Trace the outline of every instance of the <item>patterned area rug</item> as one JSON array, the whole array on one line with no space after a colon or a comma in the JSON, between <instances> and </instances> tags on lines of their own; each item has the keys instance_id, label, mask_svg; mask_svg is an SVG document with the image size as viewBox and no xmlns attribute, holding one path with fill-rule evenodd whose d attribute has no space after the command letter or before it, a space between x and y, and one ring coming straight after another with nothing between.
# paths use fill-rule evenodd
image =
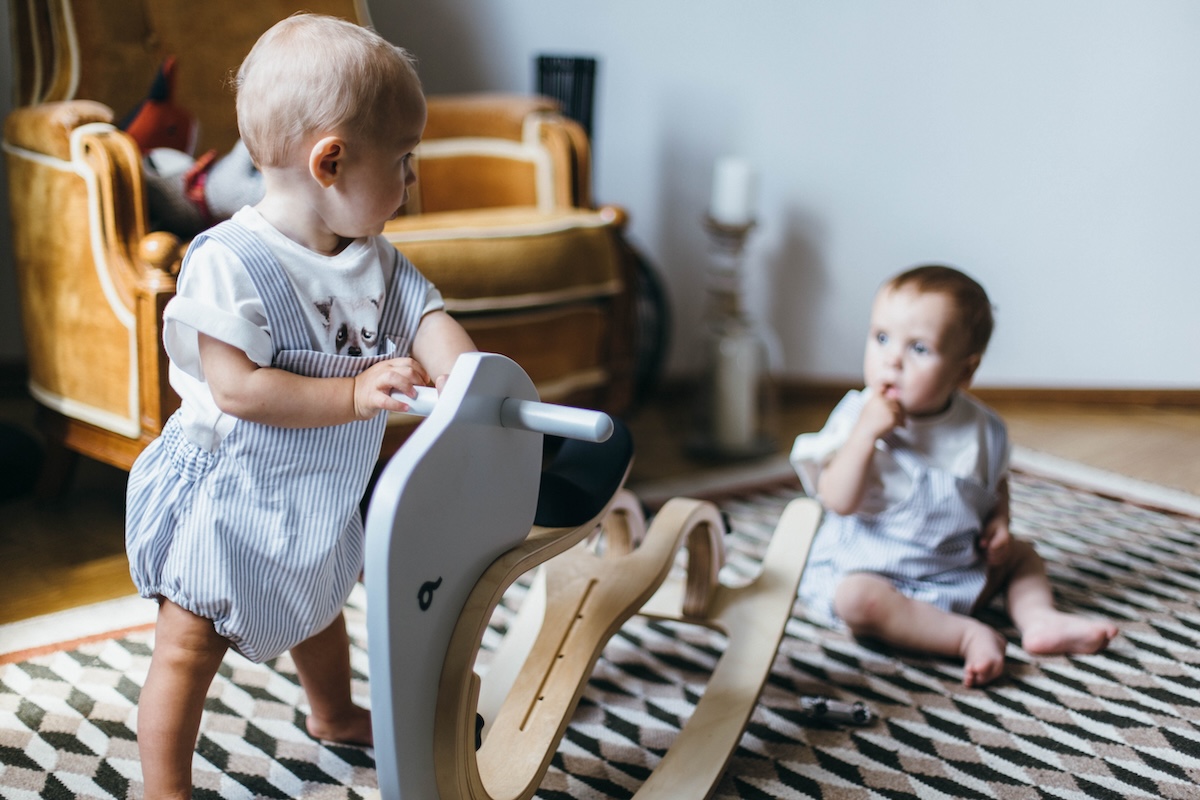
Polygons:
<instances>
[{"instance_id":1,"label":"patterned area rug","mask_svg":"<svg viewBox=\"0 0 1200 800\"><path fill-rule=\"evenodd\" d=\"M758 706L714 798L1179 798L1200 797L1200 519L1154 511L1022 474L1013 483L1014 531L1037 542L1065 608L1112 617L1122 630L1111 649L1097 656L1032 658L1018 648L1015 633L997 613L988 618L1009 636L1008 677L985 689L963 689L959 663L888 652L809 623L798 606ZM149 662L152 634L145 628L0 666L0 798L140 798L134 705ZM631 798L692 711L723 644L708 631L633 619L607 647L537 797L547 800ZM321 745L303 733L303 698L287 656L260 667L230 655L211 691L195 764L199 798L364 798L377 796L371 750ZM789 482L720 500L732 523L730 571L752 573L783 506L798 490ZM798 698L813 695L866 703L878 717L870 727L841 727L807 718ZM346 612L355 642L356 695L365 704L368 692L361 592ZM494 647L511 614L503 608L484 644ZM524 589L516 585L505 602L519 604Z\"/></svg>"}]
</instances>

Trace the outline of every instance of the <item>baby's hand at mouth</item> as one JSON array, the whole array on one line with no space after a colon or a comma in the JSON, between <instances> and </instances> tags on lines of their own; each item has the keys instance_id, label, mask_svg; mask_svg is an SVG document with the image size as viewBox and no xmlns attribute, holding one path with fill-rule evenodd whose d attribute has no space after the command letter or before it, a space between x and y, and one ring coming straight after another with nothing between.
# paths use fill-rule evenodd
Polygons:
<instances>
[{"instance_id":1,"label":"baby's hand at mouth","mask_svg":"<svg viewBox=\"0 0 1200 800\"><path fill-rule=\"evenodd\" d=\"M875 438L882 437L892 430L905 424L906 420L905 412L898 399L899 392L893 384L883 384L868 401L859 417L858 426Z\"/></svg>"}]
</instances>

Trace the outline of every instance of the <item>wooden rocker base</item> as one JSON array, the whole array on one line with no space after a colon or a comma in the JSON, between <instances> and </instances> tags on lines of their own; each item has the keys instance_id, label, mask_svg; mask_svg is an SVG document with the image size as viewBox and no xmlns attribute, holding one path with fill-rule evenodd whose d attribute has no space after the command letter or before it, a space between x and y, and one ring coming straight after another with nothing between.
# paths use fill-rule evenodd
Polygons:
<instances>
[{"instance_id":1,"label":"wooden rocker base","mask_svg":"<svg viewBox=\"0 0 1200 800\"><path fill-rule=\"evenodd\" d=\"M756 578L737 586L722 583L724 523L712 503L676 498L661 508L648 530L637 497L620 489L580 524L552 528L532 524L542 437L499 423L505 398L530 399L531 385L517 366L503 357L475 355L460 359L433 412L382 474L367 521L368 644L377 771L383 800L523 800L535 795L603 648L624 622L637 613L706 626L726 636L727 646L694 713L635 798L704 798L711 794L739 740L774 662L820 514L817 502L800 498L787 506ZM474 669L484 633L507 587L536 567L534 584L482 679ZM454 497L435 496L456 485ZM675 566L686 553L686 570Z\"/></svg>"},{"instance_id":2,"label":"wooden rocker base","mask_svg":"<svg viewBox=\"0 0 1200 800\"><path fill-rule=\"evenodd\" d=\"M630 546L645 525L636 497L623 490L605 521L606 548L599 555L586 542L545 563L482 681L471 669L490 613L460 617L442 675L435 740L440 797L479 800L522 800L535 795L603 648L624 622L636 613L708 627L724 635L728 642L696 709L656 769L637 793L638 800L707 797L713 790L740 739L770 671L787 622L820 513L817 503L801 498L787 507L764 558L764 569L753 581L737 587L719 583L725 529L717 507L706 502L676 497L661 509L639 547ZM484 574L479 591L490 593L493 582L512 583L498 571ZM687 549L687 575L669 574L681 546ZM475 713L483 714L486 725L482 747L475 752ZM521 641L538 615L542 623L532 643ZM514 674L512 663L524 655L523 666Z\"/></svg>"}]
</instances>

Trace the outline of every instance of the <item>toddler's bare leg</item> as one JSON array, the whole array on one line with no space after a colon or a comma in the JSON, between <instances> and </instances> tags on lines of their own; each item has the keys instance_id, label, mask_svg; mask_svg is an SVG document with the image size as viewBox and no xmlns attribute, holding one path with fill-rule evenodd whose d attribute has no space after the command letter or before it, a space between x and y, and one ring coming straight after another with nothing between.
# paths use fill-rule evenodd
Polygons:
<instances>
[{"instance_id":1,"label":"toddler's bare leg","mask_svg":"<svg viewBox=\"0 0 1200 800\"><path fill-rule=\"evenodd\" d=\"M888 579L869 573L855 573L842 580L835 593L835 610L855 635L877 638L890 644L912 650L950 656L958 655L964 659L963 683L967 686L981 686L994 680L1003 673L1005 641L999 633L979 620L963 615L946 612L929 604L911 599L897 591Z\"/></svg>"},{"instance_id":2,"label":"toddler's bare leg","mask_svg":"<svg viewBox=\"0 0 1200 800\"><path fill-rule=\"evenodd\" d=\"M192 761L207 691L228 647L228 641L217 634L211 621L197 616L169 601L163 600L158 611L154 647L149 670L138 704L138 743L147 800L166 798L190 798L192 791Z\"/></svg>"},{"instance_id":3,"label":"toddler's bare leg","mask_svg":"<svg viewBox=\"0 0 1200 800\"><path fill-rule=\"evenodd\" d=\"M349 658L349 640L343 615L339 615L327 628L292 648L291 653L302 685L307 695L312 710L306 724L309 734L318 739L348 743L369 745L373 742L370 711L354 704L351 697L351 672Z\"/></svg>"},{"instance_id":4,"label":"toddler's bare leg","mask_svg":"<svg viewBox=\"0 0 1200 800\"><path fill-rule=\"evenodd\" d=\"M1022 635L1022 647L1031 654L1094 653L1104 649L1118 633L1116 626L1109 621L1062 612L1055 607L1052 590L1042 559L1028 542L1013 539L1006 594L1008 613Z\"/></svg>"}]
</instances>

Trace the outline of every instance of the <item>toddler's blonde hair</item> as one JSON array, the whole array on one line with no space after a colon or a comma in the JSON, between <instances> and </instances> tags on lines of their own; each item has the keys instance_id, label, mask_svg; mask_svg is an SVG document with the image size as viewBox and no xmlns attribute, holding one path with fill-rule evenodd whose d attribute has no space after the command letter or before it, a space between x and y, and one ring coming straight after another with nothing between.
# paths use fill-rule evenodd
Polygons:
<instances>
[{"instance_id":1,"label":"toddler's blonde hair","mask_svg":"<svg viewBox=\"0 0 1200 800\"><path fill-rule=\"evenodd\" d=\"M236 78L238 127L255 165L262 167L282 166L313 136L332 133L364 139L368 145L384 143L398 116L424 114L424 99L412 56L371 30L348 21L325 15L302 13L281 20L261 36L239 68Z\"/></svg>"}]
</instances>

